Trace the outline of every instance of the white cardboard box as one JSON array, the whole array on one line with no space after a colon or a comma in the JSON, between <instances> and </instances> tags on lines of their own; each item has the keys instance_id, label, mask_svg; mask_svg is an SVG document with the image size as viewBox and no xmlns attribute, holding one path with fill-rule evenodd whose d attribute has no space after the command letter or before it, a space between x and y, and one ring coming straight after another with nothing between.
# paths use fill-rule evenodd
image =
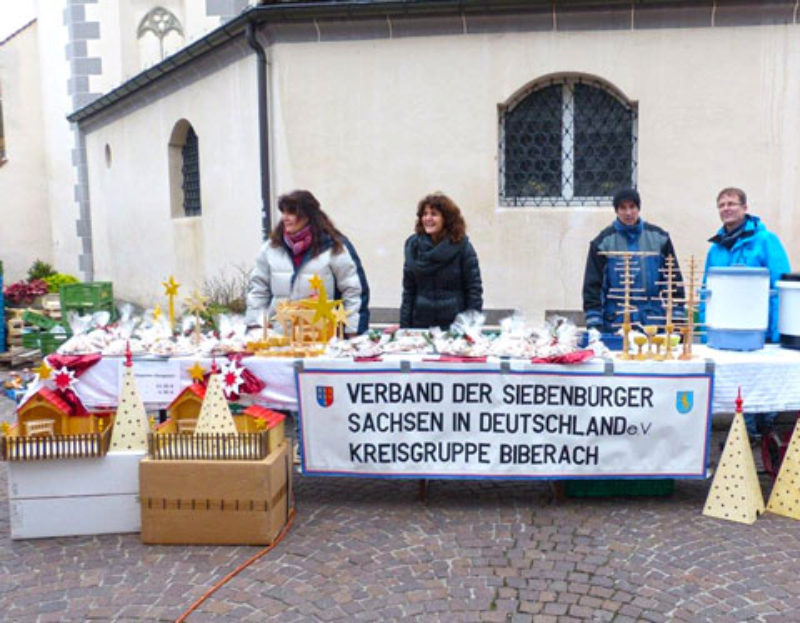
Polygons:
<instances>
[{"instance_id":1,"label":"white cardboard box","mask_svg":"<svg viewBox=\"0 0 800 623\"><path fill-rule=\"evenodd\" d=\"M141 515L139 499L139 463L146 453L142 452L118 452L97 458L7 462L8 474L11 539L18 539L78 535L139 532L141 528Z\"/></svg>"}]
</instances>

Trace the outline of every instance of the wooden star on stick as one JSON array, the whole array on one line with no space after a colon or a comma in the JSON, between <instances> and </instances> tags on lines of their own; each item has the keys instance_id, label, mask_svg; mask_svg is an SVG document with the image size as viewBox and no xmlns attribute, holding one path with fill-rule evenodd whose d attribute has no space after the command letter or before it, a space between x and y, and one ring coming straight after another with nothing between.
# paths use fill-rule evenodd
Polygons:
<instances>
[{"instance_id":1,"label":"wooden star on stick","mask_svg":"<svg viewBox=\"0 0 800 623\"><path fill-rule=\"evenodd\" d=\"M196 288L186 300L186 309L195 316L195 332L199 334L200 328L200 315L207 311L207 307L208 297L202 295Z\"/></svg>"},{"instance_id":2,"label":"wooden star on stick","mask_svg":"<svg viewBox=\"0 0 800 623\"><path fill-rule=\"evenodd\" d=\"M172 331L174 328L175 313L174 308L174 300L177 295L177 292L180 285L179 283L175 281L173 276L170 276L167 282L162 282L162 284L165 288L165 293L168 297L168 308L170 328Z\"/></svg>"},{"instance_id":3,"label":"wooden star on stick","mask_svg":"<svg viewBox=\"0 0 800 623\"><path fill-rule=\"evenodd\" d=\"M337 336L343 339L344 337L345 328L349 314L340 301L333 309L333 317L336 324L336 330Z\"/></svg>"}]
</instances>

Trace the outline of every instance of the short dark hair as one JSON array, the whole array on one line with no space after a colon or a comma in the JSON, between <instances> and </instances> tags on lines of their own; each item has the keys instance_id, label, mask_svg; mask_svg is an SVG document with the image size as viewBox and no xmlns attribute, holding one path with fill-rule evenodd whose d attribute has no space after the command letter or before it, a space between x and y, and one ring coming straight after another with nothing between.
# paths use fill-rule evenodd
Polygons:
<instances>
[{"instance_id":1,"label":"short dark hair","mask_svg":"<svg viewBox=\"0 0 800 623\"><path fill-rule=\"evenodd\" d=\"M747 205L747 200L746 193L742 189L735 187L726 187L719 192L716 199L717 203L723 195L736 195L742 205Z\"/></svg>"},{"instance_id":2,"label":"short dark hair","mask_svg":"<svg viewBox=\"0 0 800 623\"><path fill-rule=\"evenodd\" d=\"M641 201L639 193L635 188L623 188L616 193L613 199L613 205L616 212L623 201L631 201L639 208L641 208Z\"/></svg>"}]
</instances>

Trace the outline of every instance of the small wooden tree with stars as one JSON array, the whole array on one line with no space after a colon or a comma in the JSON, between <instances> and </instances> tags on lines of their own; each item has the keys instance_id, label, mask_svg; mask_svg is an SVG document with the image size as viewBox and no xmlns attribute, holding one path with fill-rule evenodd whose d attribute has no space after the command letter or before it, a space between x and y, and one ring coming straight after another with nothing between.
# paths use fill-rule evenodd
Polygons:
<instances>
[{"instance_id":1,"label":"small wooden tree with stars","mask_svg":"<svg viewBox=\"0 0 800 623\"><path fill-rule=\"evenodd\" d=\"M197 422L195 433L222 434L236 434L237 430L222 388L222 383L215 363L209 378L206 393Z\"/></svg>"},{"instance_id":2,"label":"small wooden tree with stars","mask_svg":"<svg viewBox=\"0 0 800 623\"><path fill-rule=\"evenodd\" d=\"M109 452L130 451L143 451L147 449L147 434L149 430L149 423L143 402L137 388L133 368L131 353L129 348L126 353L122 383L110 445Z\"/></svg>"}]
</instances>

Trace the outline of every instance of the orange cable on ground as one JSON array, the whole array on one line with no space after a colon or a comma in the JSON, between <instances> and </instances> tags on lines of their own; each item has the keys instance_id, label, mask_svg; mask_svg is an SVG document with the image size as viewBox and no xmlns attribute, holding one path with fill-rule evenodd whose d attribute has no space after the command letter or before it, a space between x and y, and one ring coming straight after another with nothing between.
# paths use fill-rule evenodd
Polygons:
<instances>
[{"instance_id":1,"label":"orange cable on ground","mask_svg":"<svg viewBox=\"0 0 800 623\"><path fill-rule=\"evenodd\" d=\"M281 542L291 527L295 516L294 505L291 510L286 524L274 541L273 543L258 552L225 576L218 582L209 589L175 620L175 623L183 623L189 615L202 605L210 596L234 577L253 563L268 553Z\"/></svg>"}]
</instances>

